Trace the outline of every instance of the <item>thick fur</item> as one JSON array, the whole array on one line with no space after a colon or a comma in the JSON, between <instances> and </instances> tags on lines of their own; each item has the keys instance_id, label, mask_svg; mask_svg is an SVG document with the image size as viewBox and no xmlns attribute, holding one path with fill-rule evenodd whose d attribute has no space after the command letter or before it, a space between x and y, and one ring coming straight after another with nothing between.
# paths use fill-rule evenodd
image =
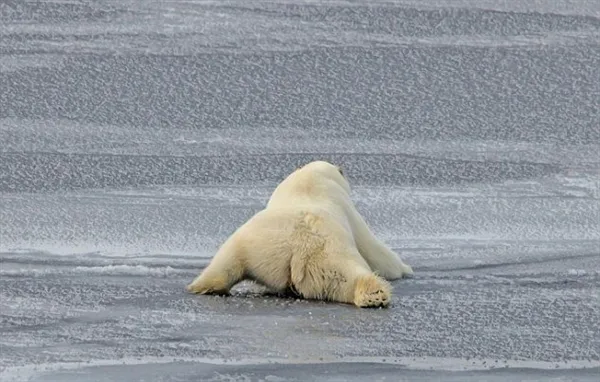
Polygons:
<instances>
[{"instance_id":1,"label":"thick fur","mask_svg":"<svg viewBox=\"0 0 600 382\"><path fill-rule=\"evenodd\" d=\"M391 280L412 275L411 267L403 263L398 256L374 236L350 199L350 186L338 167L322 160L307 164L289 175L274 191L265 209L255 215L233 233L220 248L208 266L187 288L188 292L204 294L212 293L225 294L237 283L245 279L255 280L276 292L285 293L291 291L305 298L325 300L354 304L360 307L388 306L392 290L386 279Z\"/></svg>"}]
</instances>

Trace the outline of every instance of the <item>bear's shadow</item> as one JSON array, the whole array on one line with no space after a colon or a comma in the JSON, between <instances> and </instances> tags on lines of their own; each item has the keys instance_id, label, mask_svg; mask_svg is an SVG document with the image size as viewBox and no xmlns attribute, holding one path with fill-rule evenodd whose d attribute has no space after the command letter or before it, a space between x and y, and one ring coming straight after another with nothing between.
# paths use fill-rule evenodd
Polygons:
<instances>
[{"instance_id":1,"label":"bear's shadow","mask_svg":"<svg viewBox=\"0 0 600 382\"><path fill-rule=\"evenodd\" d=\"M351 309L356 309L356 307L350 304L341 303L333 301L329 301L317 299L306 299L291 288L281 292L274 291L259 283L249 280L244 280L233 287L228 294L222 295L202 296L207 297L232 299L233 301L240 302L240 300L249 301L258 299L275 303L279 301L289 303L302 302L300 303L322 306L336 306ZM382 309L379 307L372 307L375 309Z\"/></svg>"}]
</instances>

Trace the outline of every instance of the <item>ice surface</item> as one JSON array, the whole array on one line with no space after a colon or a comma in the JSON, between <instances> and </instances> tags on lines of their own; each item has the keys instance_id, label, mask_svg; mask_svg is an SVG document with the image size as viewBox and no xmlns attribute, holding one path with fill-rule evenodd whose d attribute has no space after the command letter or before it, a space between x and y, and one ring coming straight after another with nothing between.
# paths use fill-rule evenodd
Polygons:
<instances>
[{"instance_id":1,"label":"ice surface","mask_svg":"<svg viewBox=\"0 0 600 382\"><path fill-rule=\"evenodd\" d=\"M597 380L600 364L600 1L395 0L391 1L166 1L84 1L0 2L0 314L0 380L64 381L151 380L487 380ZM386 310L360 310L344 305L279 298L250 283L240 284L231 298L187 295L183 288L210 260L219 244L242 222L263 207L274 186L293 169L313 159L328 159L342 165L353 186L353 199L377 235L398 251L417 272L413 279L394 282L393 306Z\"/></svg>"}]
</instances>

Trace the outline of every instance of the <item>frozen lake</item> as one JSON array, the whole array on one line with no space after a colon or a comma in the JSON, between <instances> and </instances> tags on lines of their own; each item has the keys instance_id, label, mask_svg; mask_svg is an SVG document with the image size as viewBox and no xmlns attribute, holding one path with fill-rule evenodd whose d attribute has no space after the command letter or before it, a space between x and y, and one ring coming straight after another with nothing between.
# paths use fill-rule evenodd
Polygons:
<instances>
[{"instance_id":1,"label":"frozen lake","mask_svg":"<svg viewBox=\"0 0 600 382\"><path fill-rule=\"evenodd\" d=\"M281 381L446 380L451 381L560 380L596 381L600 372L600 33L600 2L580 0L530 1L423 0L369 1L76 1L0 2L0 381L215 381L248 380ZM220 243L238 226L263 207L275 185L298 166L318 158L341 164L353 187L353 200L374 231L415 269L415 278L395 282L391 309L361 310L351 306L268 296L256 285L241 283L230 297L188 295L183 289L210 260Z\"/></svg>"}]
</instances>

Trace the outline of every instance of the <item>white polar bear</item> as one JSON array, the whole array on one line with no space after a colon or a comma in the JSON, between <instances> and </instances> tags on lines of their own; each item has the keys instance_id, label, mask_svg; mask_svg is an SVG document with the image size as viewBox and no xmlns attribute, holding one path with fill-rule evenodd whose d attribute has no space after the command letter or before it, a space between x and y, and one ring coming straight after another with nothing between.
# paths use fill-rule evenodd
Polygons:
<instances>
[{"instance_id":1,"label":"white polar bear","mask_svg":"<svg viewBox=\"0 0 600 382\"><path fill-rule=\"evenodd\" d=\"M391 280L411 275L413 271L392 251L374 236L350 199L350 187L339 167L323 161L314 161L298 169L281 182L274 191L265 209L257 213L231 235L221 246L209 265L186 288L189 292L203 294L227 294L235 284L245 279L253 280L279 293L292 292L304 298L350 303L362 307L388 306L391 295L391 287L385 279Z\"/></svg>"}]
</instances>

